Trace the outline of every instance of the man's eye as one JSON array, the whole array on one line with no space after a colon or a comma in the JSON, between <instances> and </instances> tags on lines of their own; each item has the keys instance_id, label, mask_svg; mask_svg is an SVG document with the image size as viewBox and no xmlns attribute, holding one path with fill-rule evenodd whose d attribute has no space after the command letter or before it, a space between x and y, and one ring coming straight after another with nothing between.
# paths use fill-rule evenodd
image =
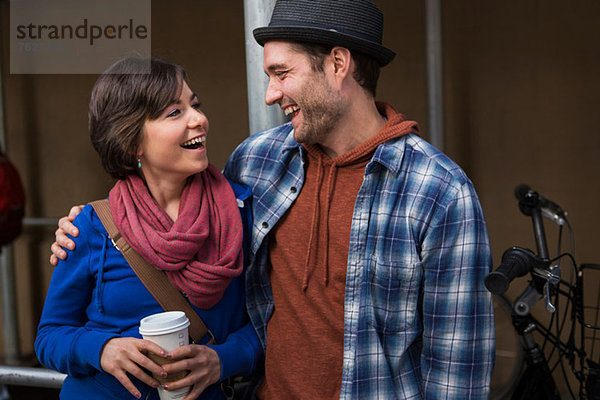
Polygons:
<instances>
[{"instance_id":1,"label":"man's eye","mask_svg":"<svg viewBox=\"0 0 600 400\"><path fill-rule=\"evenodd\" d=\"M287 71L278 71L273 74L279 79L283 79L287 73Z\"/></svg>"}]
</instances>

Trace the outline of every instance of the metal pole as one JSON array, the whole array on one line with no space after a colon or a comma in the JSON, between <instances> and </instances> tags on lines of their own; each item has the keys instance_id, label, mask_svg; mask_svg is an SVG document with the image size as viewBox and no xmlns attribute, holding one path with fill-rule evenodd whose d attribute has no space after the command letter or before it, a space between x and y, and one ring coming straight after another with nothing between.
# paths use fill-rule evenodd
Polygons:
<instances>
[{"instance_id":1,"label":"metal pole","mask_svg":"<svg viewBox=\"0 0 600 400\"><path fill-rule=\"evenodd\" d=\"M5 358L7 363L12 364L18 363L20 354L18 330L18 322L16 309L15 280L13 258L13 250L12 245L8 245L0 249L0 285L2 293L2 321L3 339ZM2 47L0 46L0 147L4 152L6 149L6 130L4 106L4 92L2 76Z\"/></svg>"},{"instance_id":2,"label":"metal pole","mask_svg":"<svg viewBox=\"0 0 600 400\"><path fill-rule=\"evenodd\" d=\"M10 365L17 365L20 361L20 344L18 330L18 319L16 301L14 263L14 258L13 245L9 244L0 249L0 282L2 305L2 320L3 334L4 356L5 362ZM56 218L23 218L23 226L56 226L58 221Z\"/></svg>"},{"instance_id":3,"label":"metal pole","mask_svg":"<svg viewBox=\"0 0 600 400\"><path fill-rule=\"evenodd\" d=\"M6 125L5 120L4 99L4 91L2 75L2 54L3 50L1 45L0 48L0 150L6 152ZM0 29L0 33L2 32Z\"/></svg>"},{"instance_id":4,"label":"metal pole","mask_svg":"<svg viewBox=\"0 0 600 400\"><path fill-rule=\"evenodd\" d=\"M261 46L257 44L253 36L252 31L257 27L268 25L275 2L275 0L244 0L245 34L247 84L248 96L249 124L251 134L280 125L286 122L283 112L277 107L267 107L265 103L265 96L268 83L268 79L263 70L263 51Z\"/></svg>"},{"instance_id":5,"label":"metal pole","mask_svg":"<svg viewBox=\"0 0 600 400\"><path fill-rule=\"evenodd\" d=\"M5 360L6 364L18 364L20 357L20 351L18 331L18 322L16 309L15 278L13 265L13 248L10 244L1 248L0 261L0 282L2 293L2 316L3 340Z\"/></svg>"},{"instance_id":6,"label":"metal pole","mask_svg":"<svg viewBox=\"0 0 600 400\"><path fill-rule=\"evenodd\" d=\"M426 22L426 53L427 75L427 97L428 111L427 115L428 127L430 141L434 146L443 151L444 147L444 127L443 123L444 119L443 99L442 54L441 15L441 7L440 0L426 0L425 6Z\"/></svg>"},{"instance_id":7,"label":"metal pole","mask_svg":"<svg viewBox=\"0 0 600 400\"><path fill-rule=\"evenodd\" d=\"M60 373L56 371L42 368L14 367L0 366L0 384L16 385L32 387L61 388L64 381L67 375Z\"/></svg>"}]
</instances>

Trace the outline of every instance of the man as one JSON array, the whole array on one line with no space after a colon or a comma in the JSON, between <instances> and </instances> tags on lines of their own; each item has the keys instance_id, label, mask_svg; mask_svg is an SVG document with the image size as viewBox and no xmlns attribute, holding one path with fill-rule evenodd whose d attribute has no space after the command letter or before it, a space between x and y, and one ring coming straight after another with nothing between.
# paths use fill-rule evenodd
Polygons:
<instances>
[{"instance_id":1,"label":"man","mask_svg":"<svg viewBox=\"0 0 600 400\"><path fill-rule=\"evenodd\" d=\"M270 79L265 102L282 108L292 122L249 137L234 151L223 172L231 179L252 187L254 222L246 286L248 312L266 350L265 378L256 395L263 399L417 399L422 398L487 399L494 358L494 331L491 299L482 282L492 266L484 217L471 181L457 165L418 136L418 126L386 104L374 102L379 67L389 63L395 54L381 44L383 19L380 10L369 0L280 0L276 3L269 26L254 30L254 37L264 48L264 69ZM57 235L57 243L66 244L63 236Z\"/></svg>"}]
</instances>

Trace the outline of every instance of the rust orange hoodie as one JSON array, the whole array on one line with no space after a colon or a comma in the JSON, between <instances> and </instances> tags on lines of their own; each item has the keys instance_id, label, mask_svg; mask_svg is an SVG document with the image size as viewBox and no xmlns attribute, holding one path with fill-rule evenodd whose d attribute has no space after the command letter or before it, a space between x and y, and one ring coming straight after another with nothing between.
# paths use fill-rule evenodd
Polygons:
<instances>
[{"instance_id":1,"label":"rust orange hoodie","mask_svg":"<svg viewBox=\"0 0 600 400\"><path fill-rule=\"evenodd\" d=\"M307 155L305 162L305 181L301 192L293 205L274 229L270 237L271 277L275 309L267 328L266 381L259 391L260 398L269 399L292 398L339 398L341 379L344 322L343 317L346 273L351 223L355 200L363 180L364 170L379 145L391 139L411 133L418 133L417 123L406 119L389 105L378 102L378 110L388 120L376 135L352 150L333 159L329 158L318 145L306 145ZM296 362L299 357L310 357L311 363Z\"/></svg>"}]
</instances>

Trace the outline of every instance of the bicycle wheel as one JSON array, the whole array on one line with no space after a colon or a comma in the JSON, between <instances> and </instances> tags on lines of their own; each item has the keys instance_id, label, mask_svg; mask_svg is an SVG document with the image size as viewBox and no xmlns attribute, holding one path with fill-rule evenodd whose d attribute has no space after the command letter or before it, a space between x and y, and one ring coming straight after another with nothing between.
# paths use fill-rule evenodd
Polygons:
<instances>
[{"instance_id":1,"label":"bicycle wheel","mask_svg":"<svg viewBox=\"0 0 600 400\"><path fill-rule=\"evenodd\" d=\"M510 302L503 296L494 295L493 298L495 321L496 343L496 361L492 376L490 400L498 400L507 399L515 389L524 366L524 355L520 343L519 338L512 324L511 311L512 308Z\"/></svg>"}]
</instances>

